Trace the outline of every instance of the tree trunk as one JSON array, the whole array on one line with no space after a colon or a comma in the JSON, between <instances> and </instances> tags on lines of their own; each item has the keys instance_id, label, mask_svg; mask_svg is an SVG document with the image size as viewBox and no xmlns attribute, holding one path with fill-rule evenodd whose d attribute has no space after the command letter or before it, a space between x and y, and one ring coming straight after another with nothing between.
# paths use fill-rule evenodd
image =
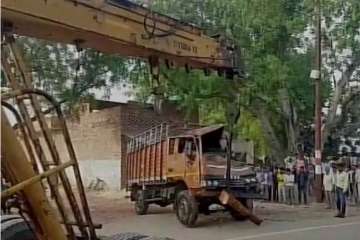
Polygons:
<instances>
[{"instance_id":1,"label":"tree trunk","mask_svg":"<svg viewBox=\"0 0 360 240\"><path fill-rule=\"evenodd\" d=\"M329 110L328 116L324 125L323 131L322 134L322 149L328 137L334 127L336 126L337 120L336 116L337 110L341 103L341 97L343 96L345 87L346 85L349 81L352 75L356 68L355 64L351 64L347 69L344 73L343 71L342 77L339 81L337 85L335 86L335 90L333 96Z\"/></svg>"},{"instance_id":2,"label":"tree trunk","mask_svg":"<svg viewBox=\"0 0 360 240\"><path fill-rule=\"evenodd\" d=\"M282 163L287 154L286 148L282 146L281 142L278 138L272 125L270 119L271 114L268 112L264 106L256 105L253 110L254 113L260 121L265 137L270 147L270 154L278 163Z\"/></svg>"},{"instance_id":3,"label":"tree trunk","mask_svg":"<svg viewBox=\"0 0 360 240\"><path fill-rule=\"evenodd\" d=\"M278 91L280 100L281 101L282 111L286 121L285 123L286 127L287 139L288 144L287 149L288 153L296 153L296 148L298 137L297 125L296 112L292 105L291 104L287 89L283 88Z\"/></svg>"}]
</instances>

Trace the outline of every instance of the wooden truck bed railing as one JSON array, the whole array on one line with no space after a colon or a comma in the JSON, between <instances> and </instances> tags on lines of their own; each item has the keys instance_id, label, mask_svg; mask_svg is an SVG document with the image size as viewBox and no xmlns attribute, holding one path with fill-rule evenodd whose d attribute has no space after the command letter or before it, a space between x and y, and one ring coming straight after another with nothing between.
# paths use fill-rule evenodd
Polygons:
<instances>
[{"instance_id":1,"label":"wooden truck bed railing","mask_svg":"<svg viewBox=\"0 0 360 240\"><path fill-rule=\"evenodd\" d=\"M167 146L168 126L165 122L152 128L138 135L133 137L128 141L126 162L127 166L127 186L129 187L133 184L137 183L138 184L146 182L148 183L153 182L157 182L164 181L163 165L164 163L164 156L166 153Z\"/></svg>"}]
</instances>

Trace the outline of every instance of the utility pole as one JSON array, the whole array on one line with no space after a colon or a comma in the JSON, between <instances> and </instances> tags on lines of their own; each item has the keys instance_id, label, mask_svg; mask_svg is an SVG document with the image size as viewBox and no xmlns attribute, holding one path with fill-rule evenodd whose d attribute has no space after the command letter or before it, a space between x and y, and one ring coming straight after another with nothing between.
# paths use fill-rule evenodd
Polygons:
<instances>
[{"instance_id":1,"label":"utility pole","mask_svg":"<svg viewBox=\"0 0 360 240\"><path fill-rule=\"evenodd\" d=\"M315 66L314 70L312 70L311 74L311 78L315 79L315 185L314 187L316 199L317 202L322 202L322 173L321 169L322 153L322 146L321 141L322 132L321 134L322 129L322 125L321 112L322 107L321 84L321 24L321 0L316 0L315 5L316 23L315 30L316 34L315 45Z\"/></svg>"}]
</instances>

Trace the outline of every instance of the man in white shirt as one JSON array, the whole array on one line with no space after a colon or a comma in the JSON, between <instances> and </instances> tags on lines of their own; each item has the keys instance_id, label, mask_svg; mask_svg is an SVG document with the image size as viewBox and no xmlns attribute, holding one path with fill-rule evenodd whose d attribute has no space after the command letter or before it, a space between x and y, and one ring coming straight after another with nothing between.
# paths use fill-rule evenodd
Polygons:
<instances>
[{"instance_id":1,"label":"man in white shirt","mask_svg":"<svg viewBox=\"0 0 360 240\"><path fill-rule=\"evenodd\" d=\"M263 192L266 200L267 199L269 198L268 183L269 185L268 180L268 170L265 168L264 167L263 174L263 180L261 184L262 186Z\"/></svg>"},{"instance_id":2,"label":"man in white shirt","mask_svg":"<svg viewBox=\"0 0 360 240\"><path fill-rule=\"evenodd\" d=\"M323 179L323 185L325 193L325 197L328 205L326 209L330 209L334 207L334 201L333 197L334 183L335 185L334 179L335 179L330 171L330 166L325 166L325 173Z\"/></svg>"},{"instance_id":3,"label":"man in white shirt","mask_svg":"<svg viewBox=\"0 0 360 240\"><path fill-rule=\"evenodd\" d=\"M292 173L290 169L287 169L287 172L284 178L285 187L286 195L286 199L288 204L290 205L295 204L295 176L293 172Z\"/></svg>"},{"instance_id":4,"label":"man in white shirt","mask_svg":"<svg viewBox=\"0 0 360 240\"><path fill-rule=\"evenodd\" d=\"M349 174L344 171L344 167L345 163L341 162L337 164L337 166L338 170L336 176L336 189L337 207L338 213L335 217L345 218L346 208L346 198L345 193L347 192L349 185L349 180L348 175Z\"/></svg>"}]
</instances>

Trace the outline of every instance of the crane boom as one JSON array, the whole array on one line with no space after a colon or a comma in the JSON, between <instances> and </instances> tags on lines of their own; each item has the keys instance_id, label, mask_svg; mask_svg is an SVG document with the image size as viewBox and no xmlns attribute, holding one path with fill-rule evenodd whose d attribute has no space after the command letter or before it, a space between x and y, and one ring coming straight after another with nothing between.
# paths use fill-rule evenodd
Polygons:
<instances>
[{"instance_id":1,"label":"crane boom","mask_svg":"<svg viewBox=\"0 0 360 240\"><path fill-rule=\"evenodd\" d=\"M192 25L181 22L177 20L151 11L127 0L8 0L2 0L2 29L21 35L70 44L78 44L82 48L92 48L102 52L132 57L143 58L157 57L171 66L186 66L190 68L205 69L211 69L223 71L230 71L234 69L232 51L223 41L205 35L202 30Z\"/></svg>"}]
</instances>

